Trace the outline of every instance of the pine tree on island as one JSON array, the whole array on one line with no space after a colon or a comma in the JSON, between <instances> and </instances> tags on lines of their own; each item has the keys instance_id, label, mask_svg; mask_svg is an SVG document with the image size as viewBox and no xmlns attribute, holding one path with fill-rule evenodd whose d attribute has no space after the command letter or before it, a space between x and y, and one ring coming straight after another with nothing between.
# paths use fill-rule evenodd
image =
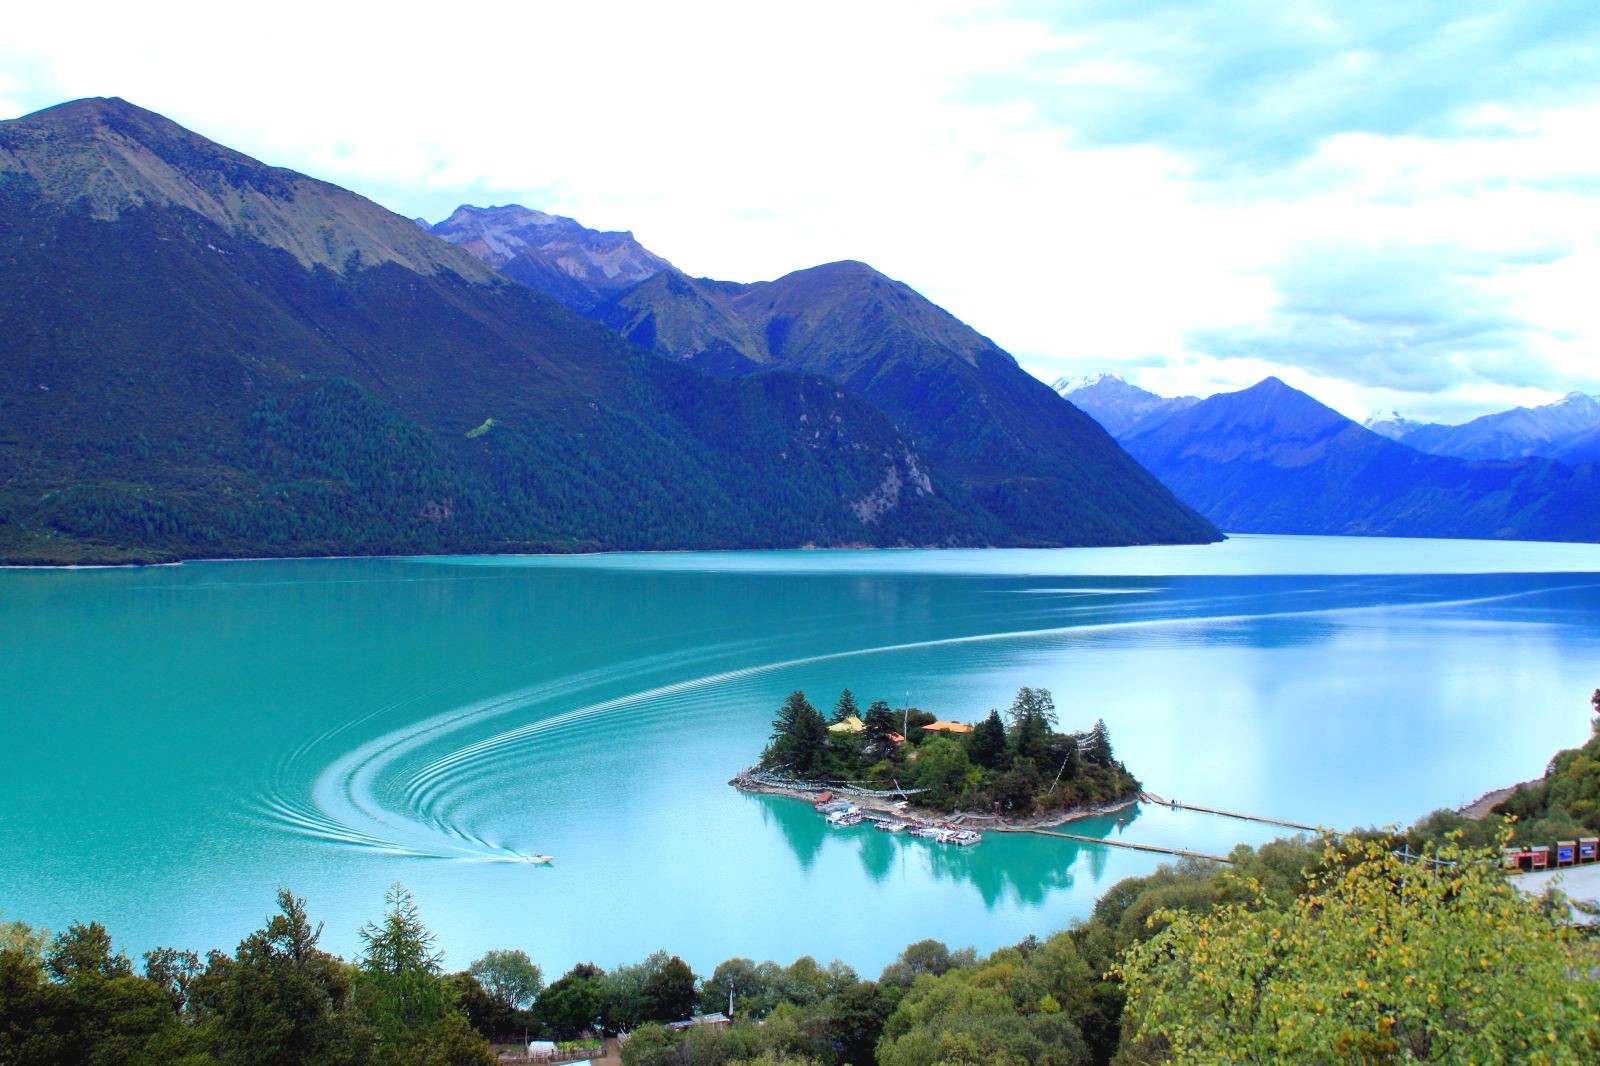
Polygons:
<instances>
[{"instance_id":1,"label":"pine tree on island","mask_svg":"<svg viewBox=\"0 0 1600 1066\"><path fill-rule=\"evenodd\" d=\"M1108 731L1103 719L1096 721L1084 745L1084 758L1100 766L1109 766L1114 764L1113 750L1110 743Z\"/></svg>"},{"instance_id":2,"label":"pine tree on island","mask_svg":"<svg viewBox=\"0 0 1600 1066\"><path fill-rule=\"evenodd\" d=\"M859 718L860 714L857 702L850 689L846 688L842 692L837 703L831 722L835 724L845 722L852 718Z\"/></svg>"},{"instance_id":3,"label":"pine tree on island","mask_svg":"<svg viewBox=\"0 0 1600 1066\"><path fill-rule=\"evenodd\" d=\"M801 691L796 690L787 697L774 722L771 742L762 759L763 767L780 770L796 778L805 778L817 774L822 768L822 761L829 738L826 721Z\"/></svg>"},{"instance_id":4,"label":"pine tree on island","mask_svg":"<svg viewBox=\"0 0 1600 1066\"><path fill-rule=\"evenodd\" d=\"M1007 741L1005 728L998 710L991 709L988 716L976 727L969 745L969 754L973 762L987 769L997 769L1002 766L1006 755Z\"/></svg>"},{"instance_id":5,"label":"pine tree on island","mask_svg":"<svg viewBox=\"0 0 1600 1066\"><path fill-rule=\"evenodd\" d=\"M867 753L882 757L892 753L896 744L905 740L898 732L899 724L889 704L883 700L877 700L870 704L864 719L864 748Z\"/></svg>"}]
</instances>

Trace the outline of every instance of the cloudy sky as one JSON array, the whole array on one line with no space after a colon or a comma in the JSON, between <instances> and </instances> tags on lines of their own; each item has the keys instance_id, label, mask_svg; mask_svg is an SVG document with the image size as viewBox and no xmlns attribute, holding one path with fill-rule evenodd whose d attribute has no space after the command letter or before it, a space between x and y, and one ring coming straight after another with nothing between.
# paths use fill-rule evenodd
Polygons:
<instances>
[{"instance_id":1,"label":"cloudy sky","mask_svg":"<svg viewBox=\"0 0 1600 1066\"><path fill-rule=\"evenodd\" d=\"M341 183L405 214L440 219L461 202L523 204L626 230L691 274L755 281L824 261L857 258L909 283L1000 343L1043 379L1108 369L1162 392L1217 392L1275 373L1354 416L1387 409L1449 421L1600 385L1600 4L1558 3L1076 3L812 3L480 4L449 5L205 4L30 5L9 12L0 50L0 115L11 117L82 95L119 95L252 155Z\"/></svg>"}]
</instances>

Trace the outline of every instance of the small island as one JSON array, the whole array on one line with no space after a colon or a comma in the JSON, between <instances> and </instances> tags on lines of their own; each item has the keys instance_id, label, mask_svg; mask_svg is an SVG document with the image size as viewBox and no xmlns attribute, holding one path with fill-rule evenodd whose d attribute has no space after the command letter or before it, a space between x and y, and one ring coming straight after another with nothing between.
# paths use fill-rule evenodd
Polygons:
<instances>
[{"instance_id":1,"label":"small island","mask_svg":"<svg viewBox=\"0 0 1600 1066\"><path fill-rule=\"evenodd\" d=\"M773 733L759 763L729 782L741 790L791 796L830 807L830 820L849 825L868 817L887 831L924 828L945 830L947 843L976 843L976 834L960 835L963 828L1043 826L1119 809L1137 800L1141 784L1116 757L1103 719L1085 732L1059 732L1056 707L1049 690L1023 687L1006 710L992 709L977 723L942 720L917 707L892 708L885 700L872 701L863 714L852 691L845 689L828 719L798 690L785 699L773 723Z\"/></svg>"}]
</instances>

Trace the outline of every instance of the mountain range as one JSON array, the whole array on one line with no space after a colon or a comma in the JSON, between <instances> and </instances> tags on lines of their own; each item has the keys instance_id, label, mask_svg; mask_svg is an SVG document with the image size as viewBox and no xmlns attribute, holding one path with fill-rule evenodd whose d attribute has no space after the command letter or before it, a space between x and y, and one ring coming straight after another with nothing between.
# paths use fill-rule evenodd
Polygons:
<instances>
[{"instance_id":1,"label":"mountain range","mask_svg":"<svg viewBox=\"0 0 1600 1066\"><path fill-rule=\"evenodd\" d=\"M1595 440L1600 427L1600 399L1574 391L1553 404L1530 408L1523 407L1485 415L1460 425L1424 423L1404 418L1395 413L1366 420L1365 426L1378 434L1430 454L1489 460L1542 456L1572 462L1600 460Z\"/></svg>"},{"instance_id":2,"label":"mountain range","mask_svg":"<svg viewBox=\"0 0 1600 1066\"><path fill-rule=\"evenodd\" d=\"M779 370L823 376L892 419L936 468L950 473L1017 544L1110 543L1128 540L1129 516L1139 516L1147 537L1165 540L1212 539L1214 531L1173 509L1171 494L1120 450L1102 428L1033 377L994 343L905 285L860 262L839 262L799 270L770 282L739 283L690 277L638 248L632 262L661 264L652 276L625 286L620 274L608 278L609 298L591 306L587 296L570 304L642 348L715 377L735 379ZM545 262L542 270L526 270L518 277L561 300L571 288L555 274L593 276L595 264L607 264L618 235L576 230L556 253L524 241L523 209L501 208L499 232L468 236L455 219L490 220L482 211L464 206L433 231L481 255L498 243Z\"/></svg>"},{"instance_id":3,"label":"mountain range","mask_svg":"<svg viewBox=\"0 0 1600 1066\"><path fill-rule=\"evenodd\" d=\"M1594 465L1573 467L1544 458L1485 461L1427 454L1379 435L1273 377L1249 388L1209 397L1155 422L1145 420L1122 437L1126 448L1188 503L1229 532L1578 540L1600 540L1600 478Z\"/></svg>"},{"instance_id":4,"label":"mountain range","mask_svg":"<svg viewBox=\"0 0 1600 1066\"><path fill-rule=\"evenodd\" d=\"M889 331L879 362L918 368L893 411L874 390L819 371L827 360L776 358L733 375L699 373L696 355L647 351L571 307L620 315L619 297L677 272L620 233L595 242L573 221L514 208L459 212L442 224L451 241L340 187L253 160L120 99L80 100L0 124L0 561L137 561L197 556L784 546L815 544L1064 544L1210 540L1218 535L1086 419L992 347L893 358L906 333ZM988 438L1009 445L1050 435L1052 459L1017 471L982 456ZM932 424L958 414L973 436L956 444ZM526 232L519 243L500 238L507 225ZM922 299L900 286L893 298L911 305ZM567 285L554 300L538 287ZM766 321L764 340L784 332Z\"/></svg>"},{"instance_id":5,"label":"mountain range","mask_svg":"<svg viewBox=\"0 0 1600 1066\"><path fill-rule=\"evenodd\" d=\"M1109 373L1100 373L1074 379L1060 378L1051 386L1055 391L1092 417L1114 437L1120 439L1138 432L1142 428L1153 426L1198 403L1199 399L1193 396L1167 398L1133 385L1118 375Z\"/></svg>"}]
</instances>

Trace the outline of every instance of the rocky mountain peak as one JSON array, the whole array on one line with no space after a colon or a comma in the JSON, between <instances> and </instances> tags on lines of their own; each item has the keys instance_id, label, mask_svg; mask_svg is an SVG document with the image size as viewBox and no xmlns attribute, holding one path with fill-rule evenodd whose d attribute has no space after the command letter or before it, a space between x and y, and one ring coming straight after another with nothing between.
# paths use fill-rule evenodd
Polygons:
<instances>
[{"instance_id":1,"label":"rocky mountain peak","mask_svg":"<svg viewBox=\"0 0 1600 1066\"><path fill-rule=\"evenodd\" d=\"M1115 437L1120 440L1135 433L1147 430L1197 403L1198 399L1192 396L1168 398L1129 383L1121 375L1109 372L1099 372L1072 379L1060 378L1051 386L1061 396L1090 415Z\"/></svg>"},{"instance_id":2,"label":"rocky mountain peak","mask_svg":"<svg viewBox=\"0 0 1600 1066\"><path fill-rule=\"evenodd\" d=\"M306 267L321 266L341 274L352 268L397 263L424 275L449 270L471 281L492 282L495 276L476 261L423 232L414 223L342 188L264 163L205 138L164 117L117 98L92 98L65 103L0 125L0 176L17 178L45 204L70 210L85 205L94 218L108 222L140 207L175 208L194 212L234 235L290 253Z\"/></svg>"},{"instance_id":3,"label":"rocky mountain peak","mask_svg":"<svg viewBox=\"0 0 1600 1066\"><path fill-rule=\"evenodd\" d=\"M465 204L431 229L434 234L466 250L487 265L559 299L578 310L585 312L611 295L673 268L671 263L641 246L630 231L602 231L591 229L573 219L514 204L486 207Z\"/></svg>"}]
</instances>

